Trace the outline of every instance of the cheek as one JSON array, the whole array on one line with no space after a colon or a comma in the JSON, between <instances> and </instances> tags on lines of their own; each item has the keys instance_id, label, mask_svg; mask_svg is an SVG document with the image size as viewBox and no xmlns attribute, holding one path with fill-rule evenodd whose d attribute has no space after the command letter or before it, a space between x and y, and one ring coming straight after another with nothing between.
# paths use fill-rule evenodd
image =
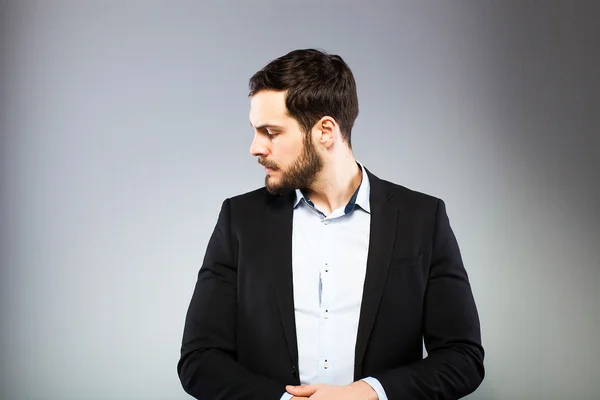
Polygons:
<instances>
[{"instance_id":1,"label":"cheek","mask_svg":"<svg viewBox=\"0 0 600 400\"><path fill-rule=\"evenodd\" d=\"M272 150L272 154L275 160L282 166L288 166L294 162L298 157L301 153L301 147L295 144L281 143L274 143Z\"/></svg>"}]
</instances>

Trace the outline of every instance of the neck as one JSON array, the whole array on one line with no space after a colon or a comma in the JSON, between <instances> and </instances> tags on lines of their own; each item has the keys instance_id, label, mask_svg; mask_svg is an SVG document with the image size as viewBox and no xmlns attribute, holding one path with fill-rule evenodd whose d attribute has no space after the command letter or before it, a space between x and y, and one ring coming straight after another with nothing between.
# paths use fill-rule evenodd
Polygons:
<instances>
[{"instance_id":1,"label":"neck","mask_svg":"<svg viewBox=\"0 0 600 400\"><path fill-rule=\"evenodd\" d=\"M362 178L362 171L356 161L351 151L332 162L326 163L313 184L306 190L306 194L317 207L327 215L336 209L345 206L360 185Z\"/></svg>"}]
</instances>

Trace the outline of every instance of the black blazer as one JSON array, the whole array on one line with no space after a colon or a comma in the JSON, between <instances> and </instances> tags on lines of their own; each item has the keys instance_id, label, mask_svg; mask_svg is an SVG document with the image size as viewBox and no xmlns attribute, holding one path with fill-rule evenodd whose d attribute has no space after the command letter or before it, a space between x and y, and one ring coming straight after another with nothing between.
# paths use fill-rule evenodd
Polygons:
<instances>
[{"instance_id":1,"label":"black blazer","mask_svg":"<svg viewBox=\"0 0 600 400\"><path fill-rule=\"evenodd\" d=\"M456 399L475 391L484 377L484 351L481 345L479 320L471 289L456 240L450 226L443 201L379 179L367 171L370 181L371 224L367 266L355 351L354 380L370 376L379 380L390 400L425 399ZM271 195L263 188L224 201L216 226L209 242L186 318L178 372L184 390L198 399L249 400L278 400L285 391L285 384L299 385L297 345L292 284L292 226L294 191L289 191L279 196ZM422 358L422 339L429 355Z\"/></svg>"}]
</instances>

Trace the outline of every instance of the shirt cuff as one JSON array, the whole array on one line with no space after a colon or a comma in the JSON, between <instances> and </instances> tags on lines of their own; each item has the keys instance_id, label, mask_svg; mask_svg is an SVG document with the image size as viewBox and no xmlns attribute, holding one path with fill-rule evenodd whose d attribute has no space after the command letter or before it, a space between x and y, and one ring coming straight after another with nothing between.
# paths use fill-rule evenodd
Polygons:
<instances>
[{"instance_id":1,"label":"shirt cuff","mask_svg":"<svg viewBox=\"0 0 600 400\"><path fill-rule=\"evenodd\" d=\"M286 392L281 396L280 400L290 400L293 396L293 395L287 392Z\"/></svg>"},{"instance_id":2,"label":"shirt cuff","mask_svg":"<svg viewBox=\"0 0 600 400\"><path fill-rule=\"evenodd\" d=\"M378 396L378 400L388 400L387 396L383 387L379 381L375 378L371 377L368 377L361 380L365 382L368 384L374 389Z\"/></svg>"}]
</instances>

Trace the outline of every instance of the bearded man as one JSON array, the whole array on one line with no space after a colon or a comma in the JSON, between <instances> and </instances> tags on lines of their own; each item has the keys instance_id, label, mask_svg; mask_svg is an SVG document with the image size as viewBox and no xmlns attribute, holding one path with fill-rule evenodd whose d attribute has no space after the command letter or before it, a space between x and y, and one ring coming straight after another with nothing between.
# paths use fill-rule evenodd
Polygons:
<instances>
[{"instance_id":1,"label":"bearded man","mask_svg":"<svg viewBox=\"0 0 600 400\"><path fill-rule=\"evenodd\" d=\"M255 134L249 151L265 169L265 187L225 200L210 240L187 314L178 371L184 390L201 400L356 399L455 399L473 392L482 382L484 371L479 319L468 277L442 200L378 178L354 158L350 137L359 108L354 75L341 57L310 49L293 51L269 63L250 79L250 121ZM423 342L428 356L423 358Z\"/></svg>"}]
</instances>

